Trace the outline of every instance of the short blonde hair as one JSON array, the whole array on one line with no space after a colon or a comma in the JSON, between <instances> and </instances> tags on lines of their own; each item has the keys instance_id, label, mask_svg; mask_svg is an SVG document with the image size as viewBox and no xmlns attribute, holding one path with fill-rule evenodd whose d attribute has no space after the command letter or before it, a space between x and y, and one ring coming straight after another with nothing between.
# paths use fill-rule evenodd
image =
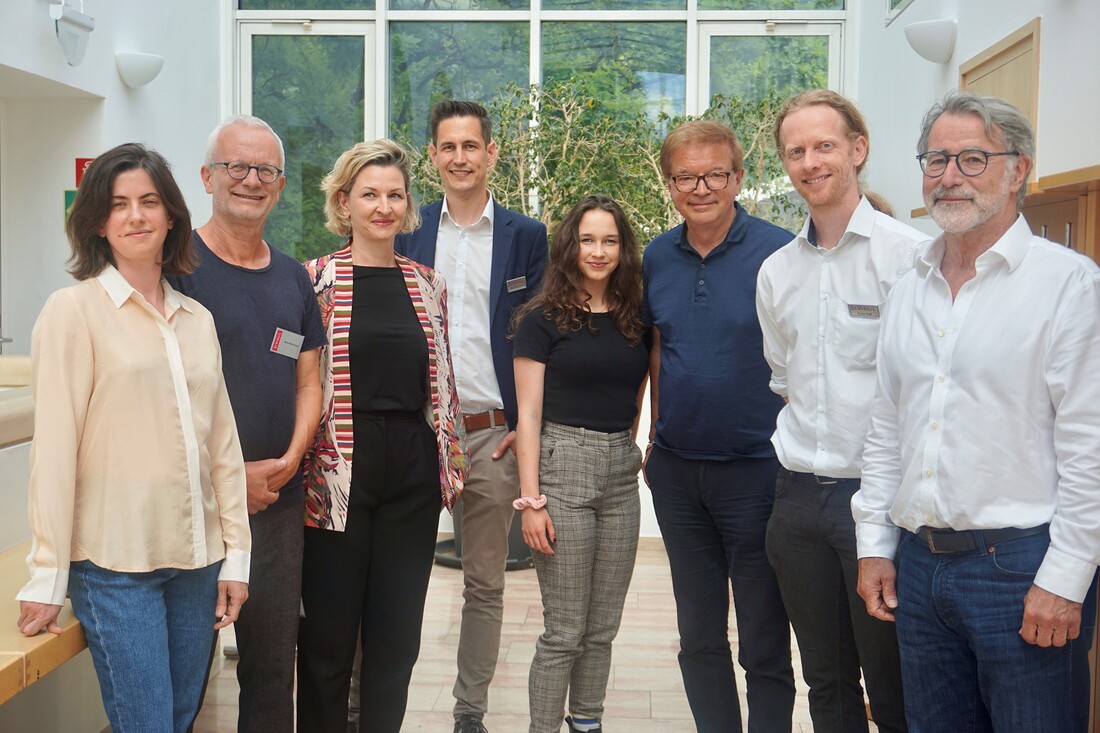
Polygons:
<instances>
[{"instance_id":1,"label":"short blonde hair","mask_svg":"<svg viewBox=\"0 0 1100 733\"><path fill-rule=\"evenodd\" d=\"M391 140L383 138L374 141L357 143L339 156L330 172L323 177L320 187L325 195L326 228L339 236L348 237L351 233L350 217L340 211L339 194L349 195L352 185L362 169L372 165L397 168L401 171L405 185L408 204L399 233L410 233L420 226L420 214L411 194L411 178L412 160L406 150Z\"/></svg>"},{"instance_id":2,"label":"short blonde hair","mask_svg":"<svg viewBox=\"0 0 1100 733\"><path fill-rule=\"evenodd\" d=\"M723 144L731 148L732 168L734 174L742 170L744 155L742 146L736 134L728 126L709 120L696 120L681 124L668 134L663 143L660 152L660 162L662 173L666 178L670 175L672 155L678 150L694 145L711 144Z\"/></svg>"}]
</instances>

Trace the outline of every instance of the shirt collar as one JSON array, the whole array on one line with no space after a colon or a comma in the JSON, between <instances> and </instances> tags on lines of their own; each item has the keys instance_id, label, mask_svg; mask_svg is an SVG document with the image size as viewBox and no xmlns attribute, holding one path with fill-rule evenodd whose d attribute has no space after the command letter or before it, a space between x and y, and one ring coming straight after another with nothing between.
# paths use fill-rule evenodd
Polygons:
<instances>
[{"instance_id":1,"label":"shirt collar","mask_svg":"<svg viewBox=\"0 0 1100 733\"><path fill-rule=\"evenodd\" d=\"M1032 232L1022 214L1018 214L1017 219L994 244L977 258L976 265L987 263L994 259L999 259L1005 262L1010 272L1016 269L1023 260L1031 244ZM916 268L921 276L925 277L942 263L945 248L943 235L941 233L917 260Z\"/></svg>"},{"instance_id":2,"label":"shirt collar","mask_svg":"<svg viewBox=\"0 0 1100 733\"><path fill-rule=\"evenodd\" d=\"M870 239L874 228L876 212L866 196L861 196L860 200L852 214L844 232L836 247L839 247L851 239L850 235ZM816 235L811 216L807 218L796 239L800 247L812 247L816 249Z\"/></svg>"},{"instance_id":3,"label":"shirt collar","mask_svg":"<svg viewBox=\"0 0 1100 733\"><path fill-rule=\"evenodd\" d=\"M97 278L117 309L119 308L137 292L113 265L107 265ZM181 308L189 313L193 313L192 308L171 286L163 277L161 283L165 297L166 312L169 318L177 309Z\"/></svg>"},{"instance_id":4,"label":"shirt collar","mask_svg":"<svg viewBox=\"0 0 1100 733\"><path fill-rule=\"evenodd\" d=\"M477 221L470 225L471 227L476 226L482 222L487 220L491 229L494 223L494 199L490 190L488 200L481 216ZM459 229L463 228L458 225L451 216L449 212L448 201L445 195L442 202L441 218L441 222L446 216L446 220Z\"/></svg>"}]
</instances>

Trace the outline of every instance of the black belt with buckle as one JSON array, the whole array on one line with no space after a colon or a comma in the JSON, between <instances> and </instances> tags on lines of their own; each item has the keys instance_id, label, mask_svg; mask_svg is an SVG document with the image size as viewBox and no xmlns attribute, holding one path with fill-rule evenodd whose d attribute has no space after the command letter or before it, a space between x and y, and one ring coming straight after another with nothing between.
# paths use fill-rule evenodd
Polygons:
<instances>
[{"instance_id":1,"label":"black belt with buckle","mask_svg":"<svg viewBox=\"0 0 1100 733\"><path fill-rule=\"evenodd\" d=\"M961 530L921 527L915 534L926 543L931 552L937 554L965 552L996 545L1005 542L1046 533L1049 528L1049 523L1029 528L1012 528L981 530Z\"/></svg>"}]
</instances>

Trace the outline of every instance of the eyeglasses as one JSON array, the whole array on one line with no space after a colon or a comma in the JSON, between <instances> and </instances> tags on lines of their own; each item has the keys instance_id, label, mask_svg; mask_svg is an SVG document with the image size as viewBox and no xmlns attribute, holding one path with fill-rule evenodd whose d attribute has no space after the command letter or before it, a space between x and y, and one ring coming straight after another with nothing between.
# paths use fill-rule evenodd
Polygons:
<instances>
[{"instance_id":1,"label":"eyeglasses","mask_svg":"<svg viewBox=\"0 0 1100 733\"><path fill-rule=\"evenodd\" d=\"M679 192L688 193L695 191L698 186L698 182L702 180L706 188L711 191L721 190L726 188L732 173L728 172L714 172L703 175L683 175L671 176L670 179L674 186Z\"/></svg>"},{"instance_id":2,"label":"eyeglasses","mask_svg":"<svg viewBox=\"0 0 1100 733\"><path fill-rule=\"evenodd\" d=\"M944 175L951 159L955 160L958 170L964 175L971 177L979 176L987 169L990 157L999 156L1013 156L1019 154L1015 152L990 152L979 149L967 149L955 154L949 154L944 151L929 151L916 156L924 175L930 178L937 178Z\"/></svg>"},{"instance_id":3,"label":"eyeglasses","mask_svg":"<svg viewBox=\"0 0 1100 733\"><path fill-rule=\"evenodd\" d=\"M243 180L247 178L251 170L256 170L258 179L263 183L269 184L275 182L283 172L283 170L272 165L250 165L242 161L229 161L225 162L212 162L208 164L212 167L215 166L224 166L228 175L232 178L238 180Z\"/></svg>"}]
</instances>

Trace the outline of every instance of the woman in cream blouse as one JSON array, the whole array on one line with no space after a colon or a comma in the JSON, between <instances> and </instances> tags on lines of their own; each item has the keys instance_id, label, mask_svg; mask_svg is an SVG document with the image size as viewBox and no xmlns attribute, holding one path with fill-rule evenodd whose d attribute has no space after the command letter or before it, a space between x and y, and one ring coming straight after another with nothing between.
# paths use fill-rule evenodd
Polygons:
<instances>
[{"instance_id":1,"label":"woman in cream blouse","mask_svg":"<svg viewBox=\"0 0 1100 733\"><path fill-rule=\"evenodd\" d=\"M72 251L69 270L80 283L53 293L43 308L32 335L32 375L36 405L31 460L29 512L33 541L28 561L32 577L18 595L22 609L18 623L24 635L60 631L56 620L67 593L86 634L113 732L187 731L197 712L215 630L234 622L247 594L250 545L243 458L221 370L220 349L211 315L197 302L174 291L161 275L190 273L194 266L189 213L164 157L140 145L127 143L102 154L86 171L66 224Z\"/></svg>"}]
</instances>

